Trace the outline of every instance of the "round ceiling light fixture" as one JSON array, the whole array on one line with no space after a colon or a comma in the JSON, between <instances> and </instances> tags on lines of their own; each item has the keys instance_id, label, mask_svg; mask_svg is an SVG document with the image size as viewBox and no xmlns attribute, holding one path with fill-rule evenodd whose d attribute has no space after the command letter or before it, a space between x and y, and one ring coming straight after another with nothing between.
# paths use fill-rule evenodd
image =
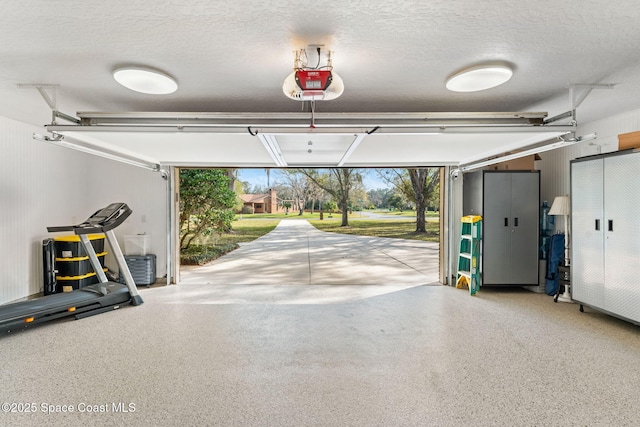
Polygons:
<instances>
[{"instance_id":1,"label":"round ceiling light fixture","mask_svg":"<svg viewBox=\"0 0 640 427\"><path fill-rule=\"evenodd\" d=\"M451 91L458 92L472 92L486 90L503 84L510 80L513 74L512 68L506 65L497 65L482 65L469 68L455 74L448 79L446 84L446 88Z\"/></svg>"},{"instance_id":2,"label":"round ceiling light fixture","mask_svg":"<svg viewBox=\"0 0 640 427\"><path fill-rule=\"evenodd\" d=\"M170 94L176 91L178 86L176 80L170 76L160 71L141 67L126 67L117 69L113 72L113 76L116 81L123 86L129 89L140 93L161 95L166 94Z\"/></svg>"}]
</instances>

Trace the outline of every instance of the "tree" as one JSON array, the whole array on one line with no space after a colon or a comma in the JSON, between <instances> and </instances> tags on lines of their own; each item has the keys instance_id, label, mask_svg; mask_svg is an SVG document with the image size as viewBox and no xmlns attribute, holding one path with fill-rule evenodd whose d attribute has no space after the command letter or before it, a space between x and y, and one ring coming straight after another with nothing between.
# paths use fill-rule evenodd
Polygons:
<instances>
[{"instance_id":1,"label":"tree","mask_svg":"<svg viewBox=\"0 0 640 427\"><path fill-rule=\"evenodd\" d=\"M316 203L317 202L322 203L322 199L324 194L324 190L322 189L312 181L308 178L306 178L310 184L308 195L310 199L310 210L313 215ZM323 208L320 206L320 211Z\"/></svg>"},{"instance_id":2,"label":"tree","mask_svg":"<svg viewBox=\"0 0 640 427\"><path fill-rule=\"evenodd\" d=\"M242 212L243 206L244 208L244 203L241 197L245 192L245 182L238 180L234 180L234 186L233 191L235 195L235 203L233 207L234 212Z\"/></svg>"},{"instance_id":3,"label":"tree","mask_svg":"<svg viewBox=\"0 0 640 427\"><path fill-rule=\"evenodd\" d=\"M369 201L367 193L362 180L354 182L349 192L349 204L351 208L350 210L361 210L364 206L368 206Z\"/></svg>"},{"instance_id":4,"label":"tree","mask_svg":"<svg viewBox=\"0 0 640 427\"><path fill-rule=\"evenodd\" d=\"M230 188L230 180L226 170L216 169L180 169L180 249L187 249L197 237L208 235L214 232L227 232L231 230L231 222L234 217L233 209L236 199L235 193Z\"/></svg>"},{"instance_id":5,"label":"tree","mask_svg":"<svg viewBox=\"0 0 640 427\"><path fill-rule=\"evenodd\" d=\"M406 203L402 196L398 194L395 194L390 197L388 201L390 209L391 208L396 209L403 212L405 205L406 207Z\"/></svg>"},{"instance_id":6,"label":"tree","mask_svg":"<svg viewBox=\"0 0 640 427\"><path fill-rule=\"evenodd\" d=\"M349 193L356 185L362 183L362 175L357 169L347 168L334 168L326 170L325 174L316 169L297 169L296 171L303 174L313 181L316 185L334 197L342 213L342 217L341 226L348 226Z\"/></svg>"},{"instance_id":7,"label":"tree","mask_svg":"<svg viewBox=\"0 0 640 427\"><path fill-rule=\"evenodd\" d=\"M411 168L409 169L386 169L378 171L378 175L387 182L395 187L397 191L416 204L416 232L426 232L426 220L425 211L429 202L435 201L439 184L439 168Z\"/></svg>"},{"instance_id":8,"label":"tree","mask_svg":"<svg viewBox=\"0 0 640 427\"><path fill-rule=\"evenodd\" d=\"M394 194L394 190L390 188L380 188L376 189L370 190L366 193L369 199L374 206L378 208L386 208L390 207L389 200Z\"/></svg>"},{"instance_id":9,"label":"tree","mask_svg":"<svg viewBox=\"0 0 640 427\"><path fill-rule=\"evenodd\" d=\"M337 208L338 207L336 202L332 199L325 202L325 207L329 212L330 214L334 214L333 213Z\"/></svg>"},{"instance_id":10,"label":"tree","mask_svg":"<svg viewBox=\"0 0 640 427\"><path fill-rule=\"evenodd\" d=\"M414 200L416 204L416 232L426 232L426 219L425 212L429 199L433 197L433 193L439 182L439 169L435 168L425 169L413 169L408 169L408 171L414 195Z\"/></svg>"},{"instance_id":11,"label":"tree","mask_svg":"<svg viewBox=\"0 0 640 427\"><path fill-rule=\"evenodd\" d=\"M286 170L282 175L282 177L289 188L292 194L299 216L303 215L305 206L307 201L311 196L312 190L315 186L309 178L295 170Z\"/></svg>"}]
</instances>

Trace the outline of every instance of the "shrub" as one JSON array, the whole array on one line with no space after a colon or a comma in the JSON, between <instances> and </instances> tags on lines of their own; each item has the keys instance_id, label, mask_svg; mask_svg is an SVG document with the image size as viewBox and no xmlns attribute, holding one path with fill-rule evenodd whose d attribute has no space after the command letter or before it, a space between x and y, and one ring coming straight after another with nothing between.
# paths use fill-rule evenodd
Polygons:
<instances>
[{"instance_id":1,"label":"shrub","mask_svg":"<svg viewBox=\"0 0 640 427\"><path fill-rule=\"evenodd\" d=\"M231 223L234 218L233 208L236 200L236 195L229 187L230 179L227 175L227 171L219 169L180 169L180 247L184 249L189 247L192 243L197 243L197 239L215 233L223 233L231 230Z\"/></svg>"}]
</instances>

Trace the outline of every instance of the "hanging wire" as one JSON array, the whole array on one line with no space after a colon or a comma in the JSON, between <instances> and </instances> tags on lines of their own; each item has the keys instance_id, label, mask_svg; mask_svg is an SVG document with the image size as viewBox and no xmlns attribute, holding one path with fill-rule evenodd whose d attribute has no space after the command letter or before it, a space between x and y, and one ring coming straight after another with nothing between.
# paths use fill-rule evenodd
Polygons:
<instances>
[{"instance_id":1,"label":"hanging wire","mask_svg":"<svg viewBox=\"0 0 640 427\"><path fill-rule=\"evenodd\" d=\"M315 100L311 100L310 102L311 110L311 123L310 128L315 128Z\"/></svg>"},{"instance_id":2,"label":"hanging wire","mask_svg":"<svg viewBox=\"0 0 640 427\"><path fill-rule=\"evenodd\" d=\"M325 69L332 70L332 52L330 51L327 52L327 61L326 65L321 65L322 60L322 56L321 47L316 47L317 57L317 62L315 67L309 67L309 58L306 49L300 49L295 51L294 70L300 70L309 69L318 70Z\"/></svg>"}]
</instances>

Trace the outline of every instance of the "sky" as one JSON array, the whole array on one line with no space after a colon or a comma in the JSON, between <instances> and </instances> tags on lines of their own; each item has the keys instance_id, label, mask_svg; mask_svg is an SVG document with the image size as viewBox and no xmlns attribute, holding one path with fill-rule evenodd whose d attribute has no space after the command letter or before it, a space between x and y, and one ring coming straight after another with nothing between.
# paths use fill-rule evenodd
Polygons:
<instances>
[{"instance_id":1,"label":"sky","mask_svg":"<svg viewBox=\"0 0 640 427\"><path fill-rule=\"evenodd\" d=\"M252 186L269 187L266 169L259 168L261 169L239 169L237 176L240 181L248 181ZM364 179L364 185L367 190L382 188L386 188L389 186L386 183L378 178L374 169L364 169L365 174ZM271 169L270 176L270 184L272 185L280 181L279 176L280 171L277 169Z\"/></svg>"}]
</instances>

